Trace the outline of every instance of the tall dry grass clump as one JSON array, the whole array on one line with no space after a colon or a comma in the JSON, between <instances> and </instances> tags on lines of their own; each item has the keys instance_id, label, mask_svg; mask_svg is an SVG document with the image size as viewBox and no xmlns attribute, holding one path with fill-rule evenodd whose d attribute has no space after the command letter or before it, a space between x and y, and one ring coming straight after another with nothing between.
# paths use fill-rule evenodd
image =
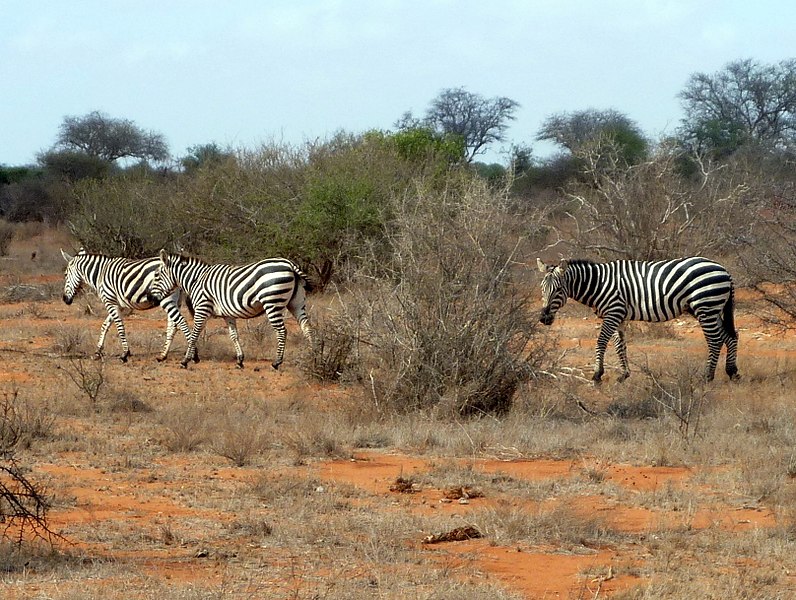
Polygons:
<instances>
[{"instance_id":1,"label":"tall dry grass clump","mask_svg":"<svg viewBox=\"0 0 796 600\"><path fill-rule=\"evenodd\" d=\"M540 349L529 351L537 327L528 306L536 289L518 277L527 271L518 265L517 252L521 242L512 231L514 220L506 192L490 190L484 183L465 177L451 177L446 188L430 190L421 184L395 201L395 217L385 238L390 247L387 261L374 260L360 272L352 300L345 309L349 318L355 314L365 347L362 365L365 383L379 407L403 412L420 409L463 415L504 412L510 408L517 387L532 376L543 353Z\"/></svg>"}]
</instances>

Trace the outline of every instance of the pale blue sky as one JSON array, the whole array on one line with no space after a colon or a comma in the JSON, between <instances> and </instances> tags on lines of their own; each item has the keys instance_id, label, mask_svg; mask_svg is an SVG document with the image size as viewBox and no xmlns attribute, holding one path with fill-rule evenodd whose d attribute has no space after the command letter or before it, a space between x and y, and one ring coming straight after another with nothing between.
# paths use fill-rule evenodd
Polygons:
<instances>
[{"instance_id":1,"label":"pale blue sky","mask_svg":"<svg viewBox=\"0 0 796 600\"><path fill-rule=\"evenodd\" d=\"M407 109L419 116L441 89L460 86L487 97L506 96L522 104L507 134L507 143L530 143L539 156L550 151L533 140L543 120L553 113L591 108L620 110L652 137L673 132L682 116L678 96L692 72L716 72L730 61L750 57L769 64L796 57L796 3L792 0L601 0L402 0L225 0L138 0L131 2L80 0L0 0L0 165L32 164L38 152L53 145L62 117L99 110L164 135L175 158L184 155L189 146L214 142L224 146L252 148L275 140L295 144L345 130L389 129ZM484 159L506 162L498 145Z\"/></svg>"}]
</instances>

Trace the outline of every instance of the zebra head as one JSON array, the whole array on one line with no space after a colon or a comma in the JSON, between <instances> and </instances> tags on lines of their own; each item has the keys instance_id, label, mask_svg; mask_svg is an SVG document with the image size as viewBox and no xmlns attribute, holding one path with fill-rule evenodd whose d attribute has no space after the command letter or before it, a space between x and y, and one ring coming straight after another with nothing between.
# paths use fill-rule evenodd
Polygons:
<instances>
[{"instance_id":1,"label":"zebra head","mask_svg":"<svg viewBox=\"0 0 796 600\"><path fill-rule=\"evenodd\" d=\"M567 301L567 295L564 278L567 267L568 261L562 260L558 266L548 266L539 259L537 259L537 266L544 276L541 282L543 305L539 321L545 325L551 325L555 318L556 313Z\"/></svg>"},{"instance_id":2,"label":"zebra head","mask_svg":"<svg viewBox=\"0 0 796 600\"><path fill-rule=\"evenodd\" d=\"M82 246L76 255L72 256L65 252L61 248L61 253L67 264L64 277L65 278L64 285L63 300L67 305L71 304L85 281L85 276L82 267L82 262L81 258L87 254Z\"/></svg>"},{"instance_id":3,"label":"zebra head","mask_svg":"<svg viewBox=\"0 0 796 600\"><path fill-rule=\"evenodd\" d=\"M172 267L172 258L166 250L162 249L159 254L160 263L158 268L150 285L147 296L150 301L158 303L173 293L177 287L178 283Z\"/></svg>"}]
</instances>

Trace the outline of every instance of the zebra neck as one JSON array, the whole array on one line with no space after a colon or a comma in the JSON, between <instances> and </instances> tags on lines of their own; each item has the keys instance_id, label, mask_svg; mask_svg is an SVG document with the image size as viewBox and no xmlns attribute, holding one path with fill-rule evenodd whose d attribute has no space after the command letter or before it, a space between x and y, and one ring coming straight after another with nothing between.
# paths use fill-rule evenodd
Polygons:
<instances>
[{"instance_id":1,"label":"zebra neck","mask_svg":"<svg viewBox=\"0 0 796 600\"><path fill-rule=\"evenodd\" d=\"M585 263L577 265L573 265L567 272L565 280L565 286L568 297L581 303L589 307L594 308L601 292L605 290L605 282L603 265L595 263Z\"/></svg>"},{"instance_id":2,"label":"zebra neck","mask_svg":"<svg viewBox=\"0 0 796 600\"><path fill-rule=\"evenodd\" d=\"M181 288L190 295L193 293L198 279L201 274L206 271L209 266L197 260L188 259L180 262L174 265L174 272L175 278Z\"/></svg>"},{"instance_id":3,"label":"zebra neck","mask_svg":"<svg viewBox=\"0 0 796 600\"><path fill-rule=\"evenodd\" d=\"M79 270L83 279L96 290L99 283L99 276L104 267L114 259L110 257L99 255L87 255L85 260L81 261L79 264Z\"/></svg>"}]
</instances>

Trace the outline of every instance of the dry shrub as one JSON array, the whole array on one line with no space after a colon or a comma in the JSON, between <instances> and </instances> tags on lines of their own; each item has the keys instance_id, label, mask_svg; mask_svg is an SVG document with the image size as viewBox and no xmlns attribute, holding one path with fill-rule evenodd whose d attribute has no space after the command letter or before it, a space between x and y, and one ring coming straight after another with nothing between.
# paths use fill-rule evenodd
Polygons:
<instances>
[{"instance_id":1,"label":"dry shrub","mask_svg":"<svg viewBox=\"0 0 796 600\"><path fill-rule=\"evenodd\" d=\"M186 406L180 405L165 409L160 416L160 422L169 434L161 441L171 452L187 452L196 451L208 438L207 425L207 413L202 407L190 404Z\"/></svg>"},{"instance_id":2,"label":"dry shrub","mask_svg":"<svg viewBox=\"0 0 796 600\"><path fill-rule=\"evenodd\" d=\"M0 453L4 453L17 448L29 449L35 439L44 439L50 436L56 419L51 407L45 404L35 403L19 397L18 389L10 393L6 392L0 400Z\"/></svg>"},{"instance_id":3,"label":"dry shrub","mask_svg":"<svg viewBox=\"0 0 796 600\"><path fill-rule=\"evenodd\" d=\"M14 237L15 229L14 225L0 218L0 256L7 256L9 252L9 247Z\"/></svg>"},{"instance_id":4,"label":"dry shrub","mask_svg":"<svg viewBox=\"0 0 796 600\"><path fill-rule=\"evenodd\" d=\"M730 252L750 228L750 214L743 205L749 194L749 185L723 167L699 163L700 173L692 179L680 174L682 151L675 146L660 144L646 161L628 166L611 140L601 139L583 147L578 156L583 165L583 176L570 191L571 212L576 230L570 242L578 249L609 259L653 260L668 259L695 254L709 256Z\"/></svg>"},{"instance_id":5,"label":"dry shrub","mask_svg":"<svg viewBox=\"0 0 796 600\"><path fill-rule=\"evenodd\" d=\"M55 340L53 346L53 351L62 356L71 358L76 357L85 357L88 353L88 335L84 327L74 326L60 326L54 333Z\"/></svg>"},{"instance_id":6,"label":"dry shrub","mask_svg":"<svg viewBox=\"0 0 796 600\"><path fill-rule=\"evenodd\" d=\"M223 414L210 435L210 442L214 451L220 455L230 460L236 466L241 467L251 463L254 458L268 449L267 433L264 429L261 419L247 410L239 410L232 408Z\"/></svg>"},{"instance_id":7,"label":"dry shrub","mask_svg":"<svg viewBox=\"0 0 796 600\"><path fill-rule=\"evenodd\" d=\"M67 363L60 367L67 377L76 387L78 391L88 399L94 408L96 408L97 402L102 391L107 381L104 368L105 365L103 360L85 360L81 358L74 359L70 357Z\"/></svg>"},{"instance_id":8,"label":"dry shrub","mask_svg":"<svg viewBox=\"0 0 796 600\"><path fill-rule=\"evenodd\" d=\"M540 508L536 511L530 511L525 507L520 507L501 501L496 506L484 509L473 514L472 520L494 542L505 545L521 542L529 544L552 544L574 547L587 544L591 547L616 540L617 534L608 529L606 525L595 517L583 514L573 506L566 504L560 504L551 509Z\"/></svg>"},{"instance_id":9,"label":"dry shrub","mask_svg":"<svg viewBox=\"0 0 796 600\"><path fill-rule=\"evenodd\" d=\"M507 412L518 386L532 375L543 353L526 349L537 328L529 307L535 287L516 279L515 261L519 242L511 233L512 218L505 193L492 191L480 182L465 181L442 192L430 192L421 187L398 203L394 229L390 235L391 261L372 265L357 291L357 314L363 315L363 337L371 350L369 376L373 394L380 406L401 412L429 408L449 416Z\"/></svg>"},{"instance_id":10,"label":"dry shrub","mask_svg":"<svg viewBox=\"0 0 796 600\"><path fill-rule=\"evenodd\" d=\"M359 349L361 338L359 321L351 317L343 306L340 313L324 320L315 319L313 323L314 341L314 347L308 350L302 363L302 368L307 375L321 382L342 381L356 380L362 378L359 369L360 364Z\"/></svg>"}]
</instances>

